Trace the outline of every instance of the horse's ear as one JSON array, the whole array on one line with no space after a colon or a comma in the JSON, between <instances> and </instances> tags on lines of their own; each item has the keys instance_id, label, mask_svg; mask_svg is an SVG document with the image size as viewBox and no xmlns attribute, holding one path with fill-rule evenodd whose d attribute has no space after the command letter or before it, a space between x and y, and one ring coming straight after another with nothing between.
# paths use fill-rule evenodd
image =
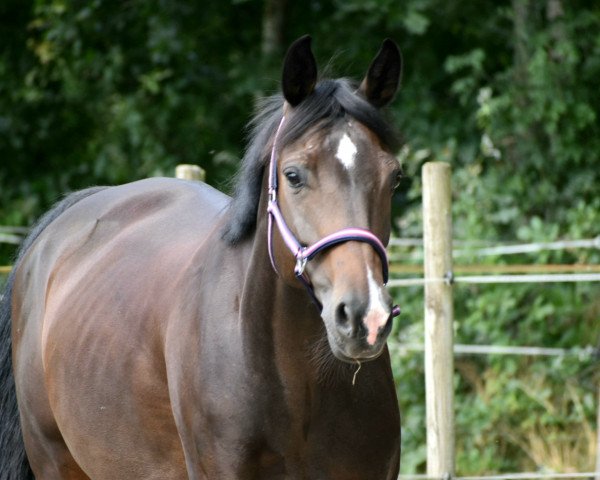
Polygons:
<instances>
[{"instance_id":1,"label":"horse's ear","mask_svg":"<svg viewBox=\"0 0 600 480\"><path fill-rule=\"evenodd\" d=\"M366 76L360 85L360 90L371 104L378 108L385 106L392 101L399 87L401 78L402 68L402 58L400 50L396 43L390 39L385 39L378 53L372 62Z\"/></svg>"},{"instance_id":2,"label":"horse's ear","mask_svg":"<svg viewBox=\"0 0 600 480\"><path fill-rule=\"evenodd\" d=\"M282 86L283 94L287 102L292 106L296 106L310 94L314 89L317 79L317 67L315 59L311 49L311 36L305 35L292 43L287 52L284 60L282 78Z\"/></svg>"}]
</instances>

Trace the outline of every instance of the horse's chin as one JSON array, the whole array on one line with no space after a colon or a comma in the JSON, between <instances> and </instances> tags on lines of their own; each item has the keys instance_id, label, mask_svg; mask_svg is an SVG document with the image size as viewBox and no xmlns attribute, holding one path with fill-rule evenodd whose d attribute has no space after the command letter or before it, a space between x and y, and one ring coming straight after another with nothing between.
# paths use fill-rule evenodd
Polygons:
<instances>
[{"instance_id":1,"label":"horse's chin","mask_svg":"<svg viewBox=\"0 0 600 480\"><path fill-rule=\"evenodd\" d=\"M382 353L386 342L383 342L375 348L363 349L365 348L356 348L346 345L340 345L334 340L332 340L328 335L329 344L333 355L339 360L346 363L355 364L358 362L362 363L371 361L377 359Z\"/></svg>"}]
</instances>

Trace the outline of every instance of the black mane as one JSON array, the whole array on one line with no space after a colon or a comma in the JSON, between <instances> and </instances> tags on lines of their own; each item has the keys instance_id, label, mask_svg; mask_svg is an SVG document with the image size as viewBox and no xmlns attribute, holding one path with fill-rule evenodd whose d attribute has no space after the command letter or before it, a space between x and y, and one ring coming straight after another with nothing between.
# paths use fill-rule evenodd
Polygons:
<instances>
[{"instance_id":1,"label":"black mane","mask_svg":"<svg viewBox=\"0 0 600 480\"><path fill-rule=\"evenodd\" d=\"M309 129L318 123L324 128L329 128L340 119L346 116L352 117L374 132L386 148L395 153L400 145L399 137L386 120L380 110L373 106L360 94L356 85L345 79L320 81L312 93L289 113L279 140L281 147L296 141ZM234 245L243 240L254 231L256 223L264 169L269 157L270 142L282 117L284 101L282 94L278 94L265 99L259 103L256 114L249 124L251 136L237 179L232 201L229 207L229 218L223 233L223 238L229 245Z\"/></svg>"}]
</instances>

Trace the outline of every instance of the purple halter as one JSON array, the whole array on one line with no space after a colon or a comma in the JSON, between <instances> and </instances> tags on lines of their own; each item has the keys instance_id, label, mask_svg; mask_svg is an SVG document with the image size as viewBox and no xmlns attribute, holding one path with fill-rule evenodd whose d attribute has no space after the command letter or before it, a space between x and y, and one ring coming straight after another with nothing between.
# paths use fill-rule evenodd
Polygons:
<instances>
[{"instance_id":1,"label":"purple halter","mask_svg":"<svg viewBox=\"0 0 600 480\"><path fill-rule=\"evenodd\" d=\"M287 225L279 207L277 199L278 182L277 177L277 141L285 121L285 114L281 119L274 138L270 158L268 191L269 195L268 206L268 250L273 269L278 272L274 257L272 240L273 232L273 219L286 245L296 260L294 272L299 281L303 284L320 312L323 308L316 296L310 280L305 271L306 264L320 252L341 243L349 241L358 241L370 244L379 256L381 261L384 284L388 282L388 262L385 247L376 235L366 229L350 227L342 229L321 239L312 245L305 247L301 245ZM391 313L394 317L400 314L399 306L394 306Z\"/></svg>"}]
</instances>

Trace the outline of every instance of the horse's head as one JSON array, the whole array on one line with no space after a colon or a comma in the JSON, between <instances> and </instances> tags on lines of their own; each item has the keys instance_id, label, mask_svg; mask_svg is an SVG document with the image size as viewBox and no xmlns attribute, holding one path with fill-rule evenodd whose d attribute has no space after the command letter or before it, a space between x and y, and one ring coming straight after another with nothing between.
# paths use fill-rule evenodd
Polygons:
<instances>
[{"instance_id":1,"label":"horse's head","mask_svg":"<svg viewBox=\"0 0 600 480\"><path fill-rule=\"evenodd\" d=\"M317 253L304 266L302 259L294 255L296 247L279 225L273 234L273 258L280 275L290 284L298 285L293 269L303 270L322 309L328 340L334 355L344 361L361 361L375 358L381 353L392 324L392 300L384 286L387 267L383 246L389 241L391 198L400 174L400 166L394 155L395 141L391 130L384 121L379 110L393 99L399 84L401 69L401 57L398 47L390 39L384 42L360 86L354 86L346 80L327 80L317 83L317 71L308 36L293 43L286 56L283 69L284 123L275 135L272 162L276 162L273 168L277 209L291 236L303 247L315 245L321 240L339 231L341 238ZM358 238L352 238L350 226L359 232Z\"/></svg>"}]
</instances>

